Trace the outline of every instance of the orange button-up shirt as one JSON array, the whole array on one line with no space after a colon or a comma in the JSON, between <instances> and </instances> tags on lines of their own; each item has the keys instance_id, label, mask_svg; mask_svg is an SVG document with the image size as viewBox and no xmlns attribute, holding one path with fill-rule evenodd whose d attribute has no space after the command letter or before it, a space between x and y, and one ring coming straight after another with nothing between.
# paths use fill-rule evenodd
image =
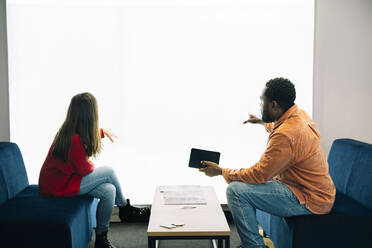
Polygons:
<instances>
[{"instance_id":1,"label":"orange button-up shirt","mask_svg":"<svg viewBox=\"0 0 372 248\"><path fill-rule=\"evenodd\" d=\"M258 162L249 168L237 169L231 169L223 168L222 173L227 183L237 180L252 184L262 184L272 179L279 180L288 186L295 195L301 204L305 203L307 209L316 214L324 214L330 211L334 202L336 190L328 170L328 164L320 144L321 136L312 119L302 110L296 104L284 113L278 121L274 123L265 124L266 130L270 133L267 147L265 151Z\"/></svg>"}]
</instances>

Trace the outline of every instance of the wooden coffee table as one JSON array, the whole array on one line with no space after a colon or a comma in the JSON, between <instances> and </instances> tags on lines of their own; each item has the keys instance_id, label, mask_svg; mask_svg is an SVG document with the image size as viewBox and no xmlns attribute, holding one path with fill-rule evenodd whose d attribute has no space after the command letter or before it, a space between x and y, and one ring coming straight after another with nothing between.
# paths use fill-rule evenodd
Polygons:
<instances>
[{"instance_id":1,"label":"wooden coffee table","mask_svg":"<svg viewBox=\"0 0 372 248\"><path fill-rule=\"evenodd\" d=\"M225 247L230 248L230 229L212 186L203 186L201 188L204 193L207 204L205 205L191 205L197 207L190 209L183 209L184 205L164 205L163 197L158 186L156 189L154 199L151 210L151 214L147 231L148 241L148 248L154 248L157 246L159 240L171 240L178 239L182 240L189 239L206 239L217 240L217 248L223 248L223 240L225 240ZM171 224L174 223L184 223L184 226L169 229L159 226L162 224Z\"/></svg>"}]
</instances>

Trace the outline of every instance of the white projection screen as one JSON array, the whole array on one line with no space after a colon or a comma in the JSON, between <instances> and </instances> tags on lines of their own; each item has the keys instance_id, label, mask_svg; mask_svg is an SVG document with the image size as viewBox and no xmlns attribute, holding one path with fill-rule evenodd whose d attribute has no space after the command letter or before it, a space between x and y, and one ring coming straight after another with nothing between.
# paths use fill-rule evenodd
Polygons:
<instances>
[{"instance_id":1,"label":"white projection screen","mask_svg":"<svg viewBox=\"0 0 372 248\"><path fill-rule=\"evenodd\" d=\"M40 169L55 135L64 120L71 97L80 92L90 92L96 96L99 108L100 127L111 129L119 138L113 145L107 138L103 140L103 151L96 159L92 159L97 167L106 165L114 168L118 175L125 195L136 204L151 204L156 185L190 184L214 186L221 203L226 203L225 192L227 185L222 177L209 178L195 169L187 168L191 147L221 152L220 166L231 168L248 168L257 162L265 148L268 135L262 126L241 124L250 114L260 115L260 96L266 82L273 77L287 77L294 83L297 90L297 104L311 115L312 109L313 34L314 26L314 2L293 0L254 1L220 0L178 1L174 0L100 1L63 0L27 1L7 0L7 11L9 55L11 141L17 143L22 151L30 183L37 184Z\"/></svg>"}]
</instances>

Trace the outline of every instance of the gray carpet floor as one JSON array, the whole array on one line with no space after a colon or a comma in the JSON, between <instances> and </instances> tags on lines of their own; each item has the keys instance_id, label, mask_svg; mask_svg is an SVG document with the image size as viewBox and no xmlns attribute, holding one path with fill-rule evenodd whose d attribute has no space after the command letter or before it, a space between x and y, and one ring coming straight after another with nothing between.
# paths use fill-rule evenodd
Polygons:
<instances>
[{"instance_id":1,"label":"gray carpet floor","mask_svg":"<svg viewBox=\"0 0 372 248\"><path fill-rule=\"evenodd\" d=\"M148 224L139 222L135 223L119 223L118 210L119 209L115 208L111 220L110 227L108 235L109 240L118 248L148 248L147 237L147 230ZM161 240L159 243L159 248L213 248L212 240ZM235 226L232 222L229 224L231 232L230 241L230 247L233 248L237 247L241 243ZM265 244L270 248L275 248L273 244L269 238L264 238ZM92 239L87 248L94 248L95 235L93 235ZM260 230L261 235L264 233Z\"/></svg>"},{"instance_id":2,"label":"gray carpet floor","mask_svg":"<svg viewBox=\"0 0 372 248\"><path fill-rule=\"evenodd\" d=\"M118 248L147 248L147 223L110 223L110 229L108 235L110 241ZM159 248L213 248L212 241L208 240L161 240L159 243ZM230 223L231 234L230 239L230 247L233 248L237 247L240 243L240 239L237 232L235 225L232 223ZM265 242L270 248L274 248L273 244L268 238L264 238ZM95 235L93 235L92 239L87 248L94 248Z\"/></svg>"},{"instance_id":3,"label":"gray carpet floor","mask_svg":"<svg viewBox=\"0 0 372 248\"><path fill-rule=\"evenodd\" d=\"M110 241L118 248L147 248L147 223L110 223L110 229L108 235ZM213 248L212 241L208 240L161 240L159 243L159 248L184 248L188 247L197 248ZM240 240L237 233L236 228L234 224L230 224L230 228L232 232L230 239L230 246L233 248L240 244ZM94 235L88 247L89 248L94 248L94 243L95 239Z\"/></svg>"}]
</instances>

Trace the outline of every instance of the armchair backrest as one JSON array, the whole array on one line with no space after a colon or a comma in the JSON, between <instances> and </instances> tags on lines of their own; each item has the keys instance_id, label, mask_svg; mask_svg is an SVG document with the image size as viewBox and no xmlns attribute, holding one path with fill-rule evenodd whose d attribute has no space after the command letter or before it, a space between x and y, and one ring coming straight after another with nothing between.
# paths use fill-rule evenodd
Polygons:
<instances>
[{"instance_id":1,"label":"armchair backrest","mask_svg":"<svg viewBox=\"0 0 372 248\"><path fill-rule=\"evenodd\" d=\"M29 185L29 183L22 155L18 147L15 143L7 142L0 142L0 205L6 201L14 197L21 191Z\"/></svg>"},{"instance_id":2,"label":"armchair backrest","mask_svg":"<svg viewBox=\"0 0 372 248\"><path fill-rule=\"evenodd\" d=\"M351 198L367 208L372 210L372 145L351 139L338 139L333 142L328 158L329 171L337 190Z\"/></svg>"}]
</instances>

